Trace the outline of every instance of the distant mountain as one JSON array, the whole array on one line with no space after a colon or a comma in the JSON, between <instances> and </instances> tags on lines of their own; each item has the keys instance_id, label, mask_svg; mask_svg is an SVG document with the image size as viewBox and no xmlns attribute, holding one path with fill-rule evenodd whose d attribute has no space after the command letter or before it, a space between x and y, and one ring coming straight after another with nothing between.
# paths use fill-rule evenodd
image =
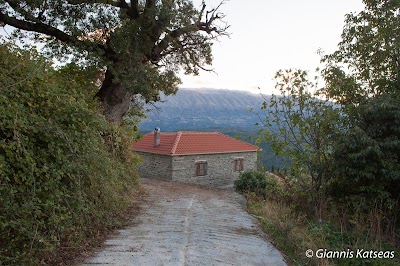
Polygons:
<instances>
[{"instance_id":1,"label":"distant mountain","mask_svg":"<svg viewBox=\"0 0 400 266\"><path fill-rule=\"evenodd\" d=\"M147 106L151 111L147 112L147 119L143 120L140 125L140 130L144 133L154 130L155 127L160 127L162 132L177 131L217 131L243 140L254 144L257 137L257 131L261 128L255 125L259 120L256 114L249 112L249 109L259 110L264 100L261 95L259 95L244 91L239 91L215 89L180 89L176 95L170 96L161 95L161 102L157 102L155 106ZM259 154L259 157L265 167L269 170L273 167L277 169L287 166L288 162L284 158L274 155L268 143L262 142L260 145L263 151Z\"/></svg>"},{"instance_id":2,"label":"distant mountain","mask_svg":"<svg viewBox=\"0 0 400 266\"><path fill-rule=\"evenodd\" d=\"M161 101L155 104L156 108L149 106L152 110L147 113L148 118L143 121L140 127L142 131L148 131L152 130L156 127L160 127L162 131L195 130L205 130L213 128L242 129L255 129L255 123L258 122L258 118L255 114L248 111L251 107L258 111L264 99L259 95L244 91L225 90L215 89L180 89L175 96L161 96Z\"/></svg>"}]
</instances>

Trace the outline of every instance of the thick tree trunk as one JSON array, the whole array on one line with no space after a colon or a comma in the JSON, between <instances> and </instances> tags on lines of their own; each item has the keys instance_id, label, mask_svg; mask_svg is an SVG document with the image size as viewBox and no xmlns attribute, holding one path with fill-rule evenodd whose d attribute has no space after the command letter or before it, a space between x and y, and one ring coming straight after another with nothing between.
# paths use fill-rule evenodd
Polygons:
<instances>
[{"instance_id":1,"label":"thick tree trunk","mask_svg":"<svg viewBox=\"0 0 400 266\"><path fill-rule=\"evenodd\" d=\"M113 83L114 76L108 69L105 74L105 78L103 83L100 89L96 95L99 99L102 104L104 114L109 121L116 123L121 123L122 119L125 114L129 109L130 104L133 94L117 83Z\"/></svg>"}]
</instances>

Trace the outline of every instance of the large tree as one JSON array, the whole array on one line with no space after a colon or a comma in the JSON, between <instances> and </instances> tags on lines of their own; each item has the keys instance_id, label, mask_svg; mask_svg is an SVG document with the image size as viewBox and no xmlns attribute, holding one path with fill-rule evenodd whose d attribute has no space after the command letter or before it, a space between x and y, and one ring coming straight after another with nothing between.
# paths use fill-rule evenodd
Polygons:
<instances>
[{"instance_id":1,"label":"large tree","mask_svg":"<svg viewBox=\"0 0 400 266\"><path fill-rule=\"evenodd\" d=\"M354 195L361 195L366 196L369 200L379 198L398 200L400 183L400 99L391 95L383 95L371 99L361 104L357 107L359 114L357 118L357 122L353 124L345 134L339 135L333 150L333 156L337 177L333 183L332 190L333 194L339 197Z\"/></svg>"},{"instance_id":2,"label":"large tree","mask_svg":"<svg viewBox=\"0 0 400 266\"><path fill-rule=\"evenodd\" d=\"M358 194L365 196L368 200L372 199L389 197L393 200L398 200L398 189L400 185L400 155L399 151L400 143L400 41L400 0L362 0L366 7L360 13L347 14L341 40L337 51L323 58L327 64L324 73L326 81L326 96L342 105L350 118L350 124L343 134L338 135L333 150L336 177L332 191L340 197Z\"/></svg>"},{"instance_id":3,"label":"large tree","mask_svg":"<svg viewBox=\"0 0 400 266\"><path fill-rule=\"evenodd\" d=\"M182 68L186 74L198 74L199 70L212 63L211 49L213 40L226 33L228 27L222 20L225 15L217 11L222 3L211 10L207 9L205 2L197 10L190 0L44 0L40 1L28 0L0 0L0 23L17 28L12 36L22 40L28 38L46 43L46 49L59 59L72 59L85 64L94 64L105 71L104 79L97 95L102 103L106 117L112 122L120 122L123 116L128 110L134 96L140 95L147 101L157 101L160 91L168 94L175 93L180 80L177 74Z\"/></svg>"},{"instance_id":4,"label":"large tree","mask_svg":"<svg viewBox=\"0 0 400 266\"><path fill-rule=\"evenodd\" d=\"M327 87L325 91L327 96L350 109L371 98L386 94L399 94L400 88L400 0L362 0L366 8L358 13L351 13L346 15L345 24L342 35L342 39L338 46L337 51L322 58L327 65L323 71Z\"/></svg>"}]
</instances>

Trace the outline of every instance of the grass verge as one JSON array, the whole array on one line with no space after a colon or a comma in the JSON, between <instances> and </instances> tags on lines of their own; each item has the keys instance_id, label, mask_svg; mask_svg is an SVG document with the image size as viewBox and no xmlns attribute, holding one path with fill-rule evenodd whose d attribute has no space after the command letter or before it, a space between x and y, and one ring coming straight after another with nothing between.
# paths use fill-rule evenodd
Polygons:
<instances>
[{"instance_id":1,"label":"grass verge","mask_svg":"<svg viewBox=\"0 0 400 266\"><path fill-rule=\"evenodd\" d=\"M284 253L287 261L290 265L400 265L400 255L399 250L394 247L394 245L383 240L379 241L375 239L365 230L358 229L354 230L344 229L339 225L333 217L324 221L318 221L298 211L294 211L293 208L285 203L275 199L264 199L255 195L254 193L247 194L248 207L248 211L258 219L262 225L263 229L270 237L273 244ZM395 257L393 258L372 258L379 255L379 251L383 252L382 256ZM312 257L308 258L306 255L306 250L312 250Z\"/></svg>"}]
</instances>

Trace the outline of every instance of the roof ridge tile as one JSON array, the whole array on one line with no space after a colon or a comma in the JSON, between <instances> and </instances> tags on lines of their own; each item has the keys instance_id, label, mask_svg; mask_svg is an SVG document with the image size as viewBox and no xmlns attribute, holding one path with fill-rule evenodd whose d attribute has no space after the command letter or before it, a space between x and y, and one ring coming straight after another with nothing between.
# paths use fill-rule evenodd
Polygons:
<instances>
[{"instance_id":1,"label":"roof ridge tile","mask_svg":"<svg viewBox=\"0 0 400 266\"><path fill-rule=\"evenodd\" d=\"M182 133L197 134L221 134L220 132L212 131L208 132L194 131L178 131Z\"/></svg>"},{"instance_id":2,"label":"roof ridge tile","mask_svg":"<svg viewBox=\"0 0 400 266\"><path fill-rule=\"evenodd\" d=\"M173 145L171 150L171 154L175 154L176 150L180 140L182 134L183 133L179 131L179 132L176 133L176 137Z\"/></svg>"}]
</instances>

